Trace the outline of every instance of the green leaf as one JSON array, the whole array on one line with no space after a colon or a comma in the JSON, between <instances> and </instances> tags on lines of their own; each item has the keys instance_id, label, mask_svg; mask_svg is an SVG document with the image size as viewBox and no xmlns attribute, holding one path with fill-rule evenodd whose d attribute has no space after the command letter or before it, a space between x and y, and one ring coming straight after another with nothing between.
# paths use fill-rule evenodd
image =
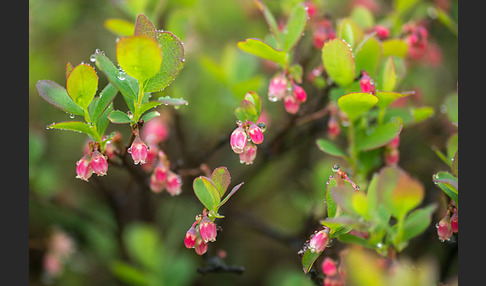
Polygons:
<instances>
[{"instance_id":1,"label":"green leaf","mask_svg":"<svg viewBox=\"0 0 486 286\"><path fill-rule=\"evenodd\" d=\"M198 176L193 182L193 188L196 195L199 200L208 210L212 210L217 212L217 207L220 202L221 198L220 194L217 188L212 181L208 178L203 176Z\"/></svg>"},{"instance_id":2,"label":"green leaf","mask_svg":"<svg viewBox=\"0 0 486 286\"><path fill-rule=\"evenodd\" d=\"M274 36L277 42L277 47L281 46L280 45L281 39L280 30L279 32L277 21L276 21L274 16L270 10L259 0L256 0L255 3L259 9L263 14L266 21L269 27L271 32Z\"/></svg>"},{"instance_id":3,"label":"green leaf","mask_svg":"<svg viewBox=\"0 0 486 286\"><path fill-rule=\"evenodd\" d=\"M256 116L259 117L261 112L261 100L257 93L253 91L250 91L246 93L244 97L244 100L250 101L254 106L256 111ZM256 121L255 122L256 124Z\"/></svg>"},{"instance_id":4,"label":"green leaf","mask_svg":"<svg viewBox=\"0 0 486 286\"><path fill-rule=\"evenodd\" d=\"M391 141L401 132L402 126L398 121L393 121L380 125L376 126L371 132L365 131L360 132L356 134L356 148L361 151L365 151L375 149L385 145Z\"/></svg>"},{"instance_id":5,"label":"green leaf","mask_svg":"<svg viewBox=\"0 0 486 286\"><path fill-rule=\"evenodd\" d=\"M314 263L317 259L323 252L311 252L310 249L307 249L302 257L302 264L304 273L307 274L311 269Z\"/></svg>"},{"instance_id":6,"label":"green leaf","mask_svg":"<svg viewBox=\"0 0 486 286\"><path fill-rule=\"evenodd\" d=\"M346 153L339 147L332 142L328 140L324 139L318 139L316 142L317 145L320 150L330 155L341 157L346 157Z\"/></svg>"},{"instance_id":7,"label":"green leaf","mask_svg":"<svg viewBox=\"0 0 486 286\"><path fill-rule=\"evenodd\" d=\"M436 6L431 9L434 9L436 13L438 21L439 21L449 29L453 34L457 36L458 34L458 26L455 20L448 15L446 11L437 6Z\"/></svg>"},{"instance_id":8,"label":"green leaf","mask_svg":"<svg viewBox=\"0 0 486 286\"><path fill-rule=\"evenodd\" d=\"M125 113L121 111L117 110L113 110L108 116L109 120L113 123L118 124L124 124L129 123L131 122L131 118Z\"/></svg>"},{"instance_id":9,"label":"green leaf","mask_svg":"<svg viewBox=\"0 0 486 286\"><path fill-rule=\"evenodd\" d=\"M150 111L152 112L148 112L142 115L140 119L144 121L145 122L149 121L150 120L159 116L160 116L160 113L157 111Z\"/></svg>"},{"instance_id":10,"label":"green leaf","mask_svg":"<svg viewBox=\"0 0 486 286\"><path fill-rule=\"evenodd\" d=\"M118 92L118 91L114 85L110 83L109 82L101 92L100 91L99 99L97 102L91 119L96 122L101 115L108 107L113 101Z\"/></svg>"},{"instance_id":11,"label":"green leaf","mask_svg":"<svg viewBox=\"0 0 486 286\"><path fill-rule=\"evenodd\" d=\"M403 40L399 39L389 39L382 42L383 50L383 55L384 57L393 56L397 56L401 58L405 58L408 52L408 47L407 43Z\"/></svg>"},{"instance_id":12,"label":"green leaf","mask_svg":"<svg viewBox=\"0 0 486 286\"><path fill-rule=\"evenodd\" d=\"M70 72L66 82L66 89L68 94L74 102L84 110L86 110L93 99L95 95L98 88L98 77L96 72L93 67L87 64L79 64Z\"/></svg>"},{"instance_id":13,"label":"green leaf","mask_svg":"<svg viewBox=\"0 0 486 286\"><path fill-rule=\"evenodd\" d=\"M331 194L331 189L337 186L337 182L335 178L330 178L328 182L327 183L325 196L327 212L328 218L332 218L336 216L337 212L337 204L334 200ZM330 230L333 230L332 226Z\"/></svg>"},{"instance_id":14,"label":"green leaf","mask_svg":"<svg viewBox=\"0 0 486 286\"><path fill-rule=\"evenodd\" d=\"M137 99L138 93L138 84L136 80L132 77L128 75L125 75L125 79L119 79L120 70L107 58L103 52L98 52L100 53L95 53L95 62L97 66L107 77L110 83L112 83L120 92L123 96L127 104L133 113L133 101Z\"/></svg>"},{"instance_id":15,"label":"green leaf","mask_svg":"<svg viewBox=\"0 0 486 286\"><path fill-rule=\"evenodd\" d=\"M98 134L103 135L109 123L108 115L113 111L113 103L111 103L103 112L96 121L96 126Z\"/></svg>"},{"instance_id":16,"label":"green leaf","mask_svg":"<svg viewBox=\"0 0 486 286\"><path fill-rule=\"evenodd\" d=\"M84 110L72 101L65 88L53 81L49 80L39 80L36 85L38 91L40 96L46 101L56 107L68 113L78 115L84 115Z\"/></svg>"},{"instance_id":17,"label":"green leaf","mask_svg":"<svg viewBox=\"0 0 486 286\"><path fill-rule=\"evenodd\" d=\"M362 216L363 218L368 219L369 217L369 209L367 197L365 193L361 191L357 191L359 192L354 192L352 196L351 197L351 203L353 208L355 212Z\"/></svg>"},{"instance_id":18,"label":"green leaf","mask_svg":"<svg viewBox=\"0 0 486 286\"><path fill-rule=\"evenodd\" d=\"M152 226L139 223L135 223L128 226L123 234L123 239L130 257L142 266L152 270L156 269L161 261L162 253L161 254L160 241L156 229Z\"/></svg>"},{"instance_id":19,"label":"green leaf","mask_svg":"<svg viewBox=\"0 0 486 286\"><path fill-rule=\"evenodd\" d=\"M233 188L227 196L218 204L217 209L218 209L228 201L239 189L244 183L245 182L243 182L233 187Z\"/></svg>"},{"instance_id":20,"label":"green leaf","mask_svg":"<svg viewBox=\"0 0 486 286\"><path fill-rule=\"evenodd\" d=\"M433 204L428 206L424 208L418 209L410 213L405 219L403 223L403 228L402 241L407 241L415 237L423 232L427 229L431 223L432 216L433 212L437 209L437 205Z\"/></svg>"},{"instance_id":21,"label":"green leaf","mask_svg":"<svg viewBox=\"0 0 486 286\"><path fill-rule=\"evenodd\" d=\"M386 188L383 193L385 203L390 210L395 218L403 218L406 214L408 212L420 204L423 198L425 193L423 185L418 181L409 176L405 171L395 165L394 167L384 167L380 173L380 176L384 176L389 185Z\"/></svg>"},{"instance_id":22,"label":"green leaf","mask_svg":"<svg viewBox=\"0 0 486 286\"><path fill-rule=\"evenodd\" d=\"M156 41L144 35L137 35L135 36L128 36L119 38L116 45L116 52L118 64L127 74L135 78L140 82L144 82L158 73L160 69L162 61L162 53L161 49Z\"/></svg>"},{"instance_id":23,"label":"green leaf","mask_svg":"<svg viewBox=\"0 0 486 286\"><path fill-rule=\"evenodd\" d=\"M155 27L151 21L144 15L143 14L139 14L136 19L136 21L134 31L134 35L143 35L155 40L157 39L156 35L156 31Z\"/></svg>"},{"instance_id":24,"label":"green leaf","mask_svg":"<svg viewBox=\"0 0 486 286\"><path fill-rule=\"evenodd\" d=\"M344 87L352 84L355 78L356 72L355 63L352 52L351 48L344 40L340 39L333 39L325 43L322 49L322 61L328 75L339 85Z\"/></svg>"},{"instance_id":25,"label":"green leaf","mask_svg":"<svg viewBox=\"0 0 486 286\"><path fill-rule=\"evenodd\" d=\"M257 122L259 117L258 111L252 101L245 99L241 101L241 105L235 109L235 115L237 119L243 121L248 120L253 122Z\"/></svg>"},{"instance_id":26,"label":"green leaf","mask_svg":"<svg viewBox=\"0 0 486 286\"><path fill-rule=\"evenodd\" d=\"M184 47L179 38L170 32L166 31L162 32L157 30L157 41L161 49L163 56L163 60L159 70L156 75L149 79L145 87L145 92L150 92L161 91L171 84L179 74L183 68L184 62Z\"/></svg>"},{"instance_id":27,"label":"green leaf","mask_svg":"<svg viewBox=\"0 0 486 286\"><path fill-rule=\"evenodd\" d=\"M134 34L135 25L131 22L123 19L111 18L104 21L104 27L109 31L116 35L121 36L130 36Z\"/></svg>"},{"instance_id":28,"label":"green leaf","mask_svg":"<svg viewBox=\"0 0 486 286\"><path fill-rule=\"evenodd\" d=\"M167 96L163 97L159 97L157 100L163 104L166 105L178 106L183 105L188 105L188 102L182 98L171 98L170 96Z\"/></svg>"},{"instance_id":29,"label":"green leaf","mask_svg":"<svg viewBox=\"0 0 486 286\"><path fill-rule=\"evenodd\" d=\"M259 57L265 59L272 61L282 66L282 67L286 67L288 63L288 54L285 52L276 50L269 45L262 41L263 40L253 38L249 38L244 41L237 42L237 47L241 50Z\"/></svg>"},{"instance_id":30,"label":"green leaf","mask_svg":"<svg viewBox=\"0 0 486 286\"><path fill-rule=\"evenodd\" d=\"M384 109L391 105L394 101L402 97L408 96L408 94L404 94L396 92L384 91L376 91L375 95L379 100L377 104L377 108Z\"/></svg>"},{"instance_id":31,"label":"green leaf","mask_svg":"<svg viewBox=\"0 0 486 286\"><path fill-rule=\"evenodd\" d=\"M74 68L72 64L69 62L67 62L65 70L66 81L67 79L69 76L69 75Z\"/></svg>"},{"instance_id":32,"label":"green leaf","mask_svg":"<svg viewBox=\"0 0 486 286\"><path fill-rule=\"evenodd\" d=\"M379 78L380 80L377 86L378 89L385 91L393 91L397 82L397 76L393 59L390 55L386 60L381 71L380 77Z\"/></svg>"},{"instance_id":33,"label":"green leaf","mask_svg":"<svg viewBox=\"0 0 486 286\"><path fill-rule=\"evenodd\" d=\"M433 177L433 182L447 195L458 205L458 182L457 178L453 175L447 172L437 172Z\"/></svg>"},{"instance_id":34,"label":"green leaf","mask_svg":"<svg viewBox=\"0 0 486 286\"><path fill-rule=\"evenodd\" d=\"M353 7L353 9L350 14L351 19L353 19L361 28L365 30L369 29L373 27L375 23L374 17L372 13L369 9L362 5L358 5Z\"/></svg>"},{"instance_id":35,"label":"green leaf","mask_svg":"<svg viewBox=\"0 0 486 286\"><path fill-rule=\"evenodd\" d=\"M80 133L84 133L91 136L92 138L96 138L97 136L96 135L88 124L84 122L76 121L69 121L65 122L55 123L48 125L49 130L50 129L66 130Z\"/></svg>"},{"instance_id":36,"label":"green leaf","mask_svg":"<svg viewBox=\"0 0 486 286\"><path fill-rule=\"evenodd\" d=\"M449 95L445 98L443 106L445 110L445 112L451 122L458 122L458 98L457 94L452 94L454 95Z\"/></svg>"},{"instance_id":37,"label":"green leaf","mask_svg":"<svg viewBox=\"0 0 486 286\"><path fill-rule=\"evenodd\" d=\"M143 103L140 107L139 111L141 115L142 114L147 111L162 104L162 102L158 101L151 101L149 102Z\"/></svg>"},{"instance_id":38,"label":"green leaf","mask_svg":"<svg viewBox=\"0 0 486 286\"><path fill-rule=\"evenodd\" d=\"M214 169L212 173L210 178L211 180L217 188L218 191L220 195L220 197L223 197L231 181L231 177L229 172L226 167L221 167Z\"/></svg>"},{"instance_id":39,"label":"green leaf","mask_svg":"<svg viewBox=\"0 0 486 286\"><path fill-rule=\"evenodd\" d=\"M358 245L369 248L374 248L374 246L369 244L367 240L361 237L356 236L348 233L341 235L338 238L339 241L345 243L349 244Z\"/></svg>"},{"instance_id":40,"label":"green leaf","mask_svg":"<svg viewBox=\"0 0 486 286\"><path fill-rule=\"evenodd\" d=\"M418 123L430 117L434 114L434 109L431 107L425 106L423 107L412 107L411 106L410 111L414 119L413 123Z\"/></svg>"},{"instance_id":41,"label":"green leaf","mask_svg":"<svg viewBox=\"0 0 486 286\"><path fill-rule=\"evenodd\" d=\"M286 26L283 33L283 50L288 52L294 49L304 32L305 28L307 24L308 18L307 10L302 3L298 3L293 9L291 13Z\"/></svg>"},{"instance_id":42,"label":"green leaf","mask_svg":"<svg viewBox=\"0 0 486 286\"><path fill-rule=\"evenodd\" d=\"M382 57L383 49L381 44L373 35L364 39L362 43L356 48L355 55L356 69L357 75L363 70L365 71L373 78L380 63Z\"/></svg>"},{"instance_id":43,"label":"green leaf","mask_svg":"<svg viewBox=\"0 0 486 286\"><path fill-rule=\"evenodd\" d=\"M363 30L361 28L353 19L349 18L344 18L340 20L339 21L337 25L336 34L337 38L343 39L345 42L349 44L351 48L354 48L358 43L362 41L364 34Z\"/></svg>"},{"instance_id":44,"label":"green leaf","mask_svg":"<svg viewBox=\"0 0 486 286\"><path fill-rule=\"evenodd\" d=\"M338 104L340 109L345 112L349 119L352 121L356 120L358 117L370 109L377 104L378 98L372 94L357 92L359 93L352 93L341 96L338 100Z\"/></svg>"}]
</instances>

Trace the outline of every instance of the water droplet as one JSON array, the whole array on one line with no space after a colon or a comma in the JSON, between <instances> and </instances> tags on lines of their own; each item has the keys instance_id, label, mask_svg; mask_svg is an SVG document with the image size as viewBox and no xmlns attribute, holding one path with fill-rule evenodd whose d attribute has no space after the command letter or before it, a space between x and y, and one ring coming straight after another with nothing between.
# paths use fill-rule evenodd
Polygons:
<instances>
[{"instance_id":1,"label":"water droplet","mask_svg":"<svg viewBox=\"0 0 486 286\"><path fill-rule=\"evenodd\" d=\"M242 125L242 121L241 120L237 120L236 123L238 126Z\"/></svg>"},{"instance_id":2,"label":"water droplet","mask_svg":"<svg viewBox=\"0 0 486 286\"><path fill-rule=\"evenodd\" d=\"M435 226L437 228L439 228L439 223L436 223Z\"/></svg>"},{"instance_id":3,"label":"water droplet","mask_svg":"<svg viewBox=\"0 0 486 286\"><path fill-rule=\"evenodd\" d=\"M72 120L75 116L74 114L70 114L69 116Z\"/></svg>"},{"instance_id":4,"label":"water droplet","mask_svg":"<svg viewBox=\"0 0 486 286\"><path fill-rule=\"evenodd\" d=\"M117 77L118 79L123 81L123 79L124 81L126 77L124 76L126 75L125 72L121 71L122 72L119 72Z\"/></svg>"},{"instance_id":5,"label":"water droplet","mask_svg":"<svg viewBox=\"0 0 486 286\"><path fill-rule=\"evenodd\" d=\"M261 122L256 125L262 130L260 131L264 132L266 130L266 126L265 123Z\"/></svg>"},{"instance_id":6,"label":"water droplet","mask_svg":"<svg viewBox=\"0 0 486 286\"><path fill-rule=\"evenodd\" d=\"M90 61L93 62L97 61L96 60L96 55L94 54L93 53L90 57Z\"/></svg>"},{"instance_id":7,"label":"water droplet","mask_svg":"<svg viewBox=\"0 0 486 286\"><path fill-rule=\"evenodd\" d=\"M358 185L356 185L355 189L356 187L356 191L360 190L360 186Z\"/></svg>"},{"instance_id":8,"label":"water droplet","mask_svg":"<svg viewBox=\"0 0 486 286\"><path fill-rule=\"evenodd\" d=\"M338 164L334 164L332 168L332 171L335 172L339 171L340 167Z\"/></svg>"},{"instance_id":9,"label":"water droplet","mask_svg":"<svg viewBox=\"0 0 486 286\"><path fill-rule=\"evenodd\" d=\"M275 96L271 95L268 96L269 101L273 102L277 102L278 100L279 99Z\"/></svg>"},{"instance_id":10,"label":"water droplet","mask_svg":"<svg viewBox=\"0 0 486 286\"><path fill-rule=\"evenodd\" d=\"M383 248L383 244L380 242L381 243L377 243L376 246L377 248L382 249Z\"/></svg>"},{"instance_id":11,"label":"water droplet","mask_svg":"<svg viewBox=\"0 0 486 286\"><path fill-rule=\"evenodd\" d=\"M127 150L128 153L131 154L131 148L130 146Z\"/></svg>"}]
</instances>

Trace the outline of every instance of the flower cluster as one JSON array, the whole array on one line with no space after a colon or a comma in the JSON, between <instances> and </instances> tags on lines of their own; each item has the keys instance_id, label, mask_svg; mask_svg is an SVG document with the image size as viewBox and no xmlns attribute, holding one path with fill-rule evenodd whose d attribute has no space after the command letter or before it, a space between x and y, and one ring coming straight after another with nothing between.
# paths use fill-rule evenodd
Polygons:
<instances>
[{"instance_id":1,"label":"flower cluster","mask_svg":"<svg viewBox=\"0 0 486 286\"><path fill-rule=\"evenodd\" d=\"M170 170L170 162L167 158L166 154L162 150L158 150L158 159L156 160L155 167L150 177L150 187L153 192L159 193L165 189L172 196L178 195L181 193L181 189L182 181L180 176Z\"/></svg>"},{"instance_id":2,"label":"flower cluster","mask_svg":"<svg viewBox=\"0 0 486 286\"><path fill-rule=\"evenodd\" d=\"M43 265L45 273L51 278L59 276L62 272L63 266L72 255L75 250L75 246L72 238L63 231L55 227L49 239L46 252L43 258Z\"/></svg>"},{"instance_id":3,"label":"flower cluster","mask_svg":"<svg viewBox=\"0 0 486 286\"><path fill-rule=\"evenodd\" d=\"M323 281L323 286L344 286L345 284L346 276L344 270L344 268L339 265L338 266L338 262L329 257L326 257L323 261L321 265L322 271L324 273L325 277Z\"/></svg>"},{"instance_id":4,"label":"flower cluster","mask_svg":"<svg viewBox=\"0 0 486 286\"><path fill-rule=\"evenodd\" d=\"M263 132L265 131L265 123L259 123L257 124L248 120L243 121L245 122L238 121L237 123L238 127L232 132L230 139L230 144L233 151L237 154L239 154L240 159L240 163L248 165L252 164L256 157L257 151L257 146L263 142L264 138Z\"/></svg>"},{"instance_id":5,"label":"flower cluster","mask_svg":"<svg viewBox=\"0 0 486 286\"><path fill-rule=\"evenodd\" d=\"M453 233L457 233L458 231L458 211L453 201L452 201L451 205L450 205L445 214L440 221L436 225L438 237L442 242L445 241L449 241Z\"/></svg>"},{"instance_id":6,"label":"flower cluster","mask_svg":"<svg viewBox=\"0 0 486 286\"><path fill-rule=\"evenodd\" d=\"M94 172L99 176L103 176L107 174L108 166L107 156L103 155L99 150L100 148L99 143L89 142L88 145L89 146L85 151L85 155L81 159L76 162L76 178L86 181L88 181Z\"/></svg>"},{"instance_id":7,"label":"flower cluster","mask_svg":"<svg viewBox=\"0 0 486 286\"><path fill-rule=\"evenodd\" d=\"M408 23L403 26L402 30L406 37L406 41L408 45L408 54L411 59L418 60L426 53L428 45L428 32L426 28L422 24L412 23Z\"/></svg>"},{"instance_id":8,"label":"flower cluster","mask_svg":"<svg viewBox=\"0 0 486 286\"><path fill-rule=\"evenodd\" d=\"M291 76L284 72L285 73L277 73L271 80L268 89L268 98L271 102L275 102L280 100L284 100L284 106L286 111L291 114L296 114L299 110L300 104L305 102L307 99L307 94L303 88L300 85L296 84L294 80Z\"/></svg>"},{"instance_id":9,"label":"flower cluster","mask_svg":"<svg viewBox=\"0 0 486 286\"><path fill-rule=\"evenodd\" d=\"M390 165L389 166L398 164L399 158L399 151L398 149L400 140L399 139L399 133L391 142L386 145L385 144L384 153L384 158L386 165Z\"/></svg>"},{"instance_id":10,"label":"flower cluster","mask_svg":"<svg viewBox=\"0 0 486 286\"><path fill-rule=\"evenodd\" d=\"M212 219L209 217L205 210L204 210L202 215L197 215L195 221L191 227L186 233L184 242L185 246L189 249L194 248L195 252L199 255L203 255L207 251L208 247L208 243L216 241L217 231L217 226L214 222L214 218Z\"/></svg>"}]
</instances>

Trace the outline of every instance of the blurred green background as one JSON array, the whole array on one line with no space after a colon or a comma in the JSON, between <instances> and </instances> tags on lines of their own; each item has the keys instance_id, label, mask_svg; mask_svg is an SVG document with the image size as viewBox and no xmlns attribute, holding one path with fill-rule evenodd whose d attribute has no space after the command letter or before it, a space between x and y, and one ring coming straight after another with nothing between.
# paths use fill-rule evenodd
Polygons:
<instances>
[{"instance_id":1,"label":"blurred green background","mask_svg":"<svg viewBox=\"0 0 486 286\"><path fill-rule=\"evenodd\" d=\"M276 70L263 67L260 59L236 49L236 43L250 37L263 39L269 31L264 19L252 0L102 0L29 0L29 268L31 285L143 285L153 279L164 285L313 285L302 271L297 251L312 229L324 215L322 204L324 187L333 165L340 162L315 148L315 137L305 137L306 128L296 130L290 136L294 141L283 155L260 164L263 155L258 156L255 166L241 165L229 145L229 134L235 127L234 111L247 90L255 90L261 97L270 119L265 137L272 138L288 118L281 104L272 104L266 100L268 81ZM158 111L169 116L170 136L163 148L173 163L197 162L200 155L212 150L222 139L225 143L204 161L212 168L227 166L232 176L232 186L244 181L243 188L220 210L226 217L221 223L224 230L210 247L209 254L216 255L221 249L227 253L226 264L246 267L243 275L224 273L198 274L195 268L206 265L204 259L183 246L185 233L202 207L193 194L191 177L185 177L182 194L176 198L164 193L149 197L156 213L152 221L144 221L135 184L123 169L110 167L107 176L90 183L75 179L75 162L84 155L82 149L87 139L86 135L45 129L49 123L70 120L69 115L51 106L38 95L35 85L38 80L49 79L65 86L65 66L68 61L75 65L87 61L96 48L102 50L114 62L116 36L103 26L106 19L119 18L134 22L139 12L147 15L157 28L173 32L184 42L185 62L183 70L170 87L159 94L188 99L189 105L176 110L171 107L163 107ZM435 115L426 121L403 131L401 138L401 166L425 185L427 192L425 205L434 200L446 205L446 197L431 183L432 173L448 169L431 149L433 145L444 151L447 140L454 130L444 112L446 99L456 95L456 84L458 76L457 37L448 27L436 21L430 24L430 36L443 52L440 66L414 65L401 83L402 90L419 89L424 104L434 107ZM437 260L441 277L453 277L457 272L457 242L440 243L432 225L425 233L413 241L403 255L415 258L430 255ZM61 274L54 278L46 276L43 261L49 238L54 228L61 229L73 239L76 249L65 263ZM430 18L430 6L442 2L449 2L450 14L457 19L457 1L422 1L412 17ZM321 1L335 19L348 14L352 3L365 1L330 1ZM263 1L277 15L284 17L299 0ZM115 191L116 204L122 208L120 217L115 216L103 188ZM117 128L127 141L130 131L127 125L109 125L108 132ZM261 225L266 229L271 229L283 237L276 240L255 229ZM373 1L382 7L376 18L390 9L390 1ZM123 100L120 96L114 101L115 109L126 110ZM98 72L100 79L99 91L107 82L102 73ZM120 240L127 248L124 253L119 247ZM310 32L304 35L303 41L309 41ZM120 234L119 222L125 226Z\"/></svg>"}]
</instances>

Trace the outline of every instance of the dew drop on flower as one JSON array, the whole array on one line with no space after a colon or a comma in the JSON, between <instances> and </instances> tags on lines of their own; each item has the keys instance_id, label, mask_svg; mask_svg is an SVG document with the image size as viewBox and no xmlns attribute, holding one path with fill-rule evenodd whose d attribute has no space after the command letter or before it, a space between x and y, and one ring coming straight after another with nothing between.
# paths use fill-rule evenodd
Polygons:
<instances>
[{"instance_id":1,"label":"dew drop on flower","mask_svg":"<svg viewBox=\"0 0 486 286\"><path fill-rule=\"evenodd\" d=\"M341 167L337 164L334 164L332 168L333 173L334 172L337 172L340 168Z\"/></svg>"},{"instance_id":2,"label":"dew drop on flower","mask_svg":"<svg viewBox=\"0 0 486 286\"><path fill-rule=\"evenodd\" d=\"M96 60L96 55L94 54L93 53L90 57L90 61L93 62L97 61Z\"/></svg>"}]
</instances>

